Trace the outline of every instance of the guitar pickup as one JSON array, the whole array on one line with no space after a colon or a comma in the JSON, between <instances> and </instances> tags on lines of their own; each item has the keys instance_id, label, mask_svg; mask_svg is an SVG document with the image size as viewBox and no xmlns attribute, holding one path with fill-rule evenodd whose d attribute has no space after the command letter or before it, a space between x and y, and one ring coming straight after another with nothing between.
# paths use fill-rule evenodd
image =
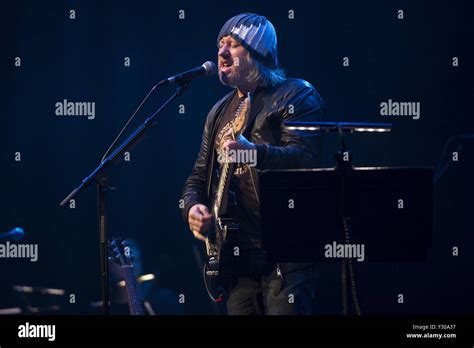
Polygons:
<instances>
[{"instance_id":1,"label":"guitar pickup","mask_svg":"<svg viewBox=\"0 0 474 348\"><path fill-rule=\"evenodd\" d=\"M235 230L239 229L239 224L235 222L234 222L232 218L225 218L221 217L220 222L222 225L227 227L227 230Z\"/></svg>"}]
</instances>

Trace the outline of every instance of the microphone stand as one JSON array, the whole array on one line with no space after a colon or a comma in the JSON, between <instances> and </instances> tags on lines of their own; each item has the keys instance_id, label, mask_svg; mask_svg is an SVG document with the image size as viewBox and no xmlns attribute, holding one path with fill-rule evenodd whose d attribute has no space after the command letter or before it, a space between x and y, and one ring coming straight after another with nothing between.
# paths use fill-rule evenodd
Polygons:
<instances>
[{"instance_id":1,"label":"microphone stand","mask_svg":"<svg viewBox=\"0 0 474 348\"><path fill-rule=\"evenodd\" d=\"M108 270L108 252L107 248L106 211L108 192L116 189L110 185L106 171L107 167L112 163L116 163L122 157L124 153L143 138L148 130L155 125L155 117L177 97L183 94L190 82L189 80L181 82L171 97L150 116L123 142L93 170L91 174L82 180L81 184L72 191L59 205L63 208L93 181L96 181L97 190L98 212L98 221L100 248L102 300L103 314L108 316L109 312Z\"/></svg>"}]
</instances>

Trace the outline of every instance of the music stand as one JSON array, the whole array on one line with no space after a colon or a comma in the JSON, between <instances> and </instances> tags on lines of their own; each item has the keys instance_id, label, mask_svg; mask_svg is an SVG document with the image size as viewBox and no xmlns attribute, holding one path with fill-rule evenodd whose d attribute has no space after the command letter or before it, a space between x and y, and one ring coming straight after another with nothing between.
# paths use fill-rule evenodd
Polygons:
<instances>
[{"instance_id":1,"label":"music stand","mask_svg":"<svg viewBox=\"0 0 474 348\"><path fill-rule=\"evenodd\" d=\"M269 261L284 262L341 261L342 299L343 314L348 314L348 299L347 272L350 277L350 282L356 313L360 314L356 293L356 283L353 264L359 262L424 261L431 242L432 218L432 169L421 167L386 167L356 168L352 167L350 153L346 151L343 132L366 128L373 132L377 125L386 131L391 126L386 124L314 123L299 123L295 126L300 130L337 130L341 138L341 148L336 157L335 168L283 170L268 170L260 172L260 190L262 245L267 254ZM363 245L363 255L347 255L347 251L352 252L361 251ZM355 246L346 249L340 245ZM413 233L413 225L418 230ZM337 253L342 250L342 255Z\"/></svg>"}]
</instances>

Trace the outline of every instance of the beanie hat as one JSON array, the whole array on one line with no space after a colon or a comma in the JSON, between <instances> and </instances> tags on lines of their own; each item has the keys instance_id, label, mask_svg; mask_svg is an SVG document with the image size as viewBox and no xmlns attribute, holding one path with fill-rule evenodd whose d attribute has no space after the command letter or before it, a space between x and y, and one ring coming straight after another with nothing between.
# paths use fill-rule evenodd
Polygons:
<instances>
[{"instance_id":1,"label":"beanie hat","mask_svg":"<svg viewBox=\"0 0 474 348\"><path fill-rule=\"evenodd\" d=\"M277 41L276 32L271 22L269 21L263 16L250 13L243 13L231 18L225 23L220 32L217 39L218 46L222 37L227 36L231 36L245 47L254 58L260 61L269 67L274 68L278 67L277 52Z\"/></svg>"}]
</instances>

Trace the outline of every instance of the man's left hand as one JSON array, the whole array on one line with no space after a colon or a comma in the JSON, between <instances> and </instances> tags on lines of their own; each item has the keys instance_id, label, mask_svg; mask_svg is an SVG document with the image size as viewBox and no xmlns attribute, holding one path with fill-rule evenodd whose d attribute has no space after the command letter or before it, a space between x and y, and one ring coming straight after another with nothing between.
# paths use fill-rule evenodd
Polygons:
<instances>
[{"instance_id":1,"label":"man's left hand","mask_svg":"<svg viewBox=\"0 0 474 348\"><path fill-rule=\"evenodd\" d=\"M232 140L228 140L224 143L223 147L224 151L237 150L256 151L256 145L253 143L247 140L243 135L239 135L237 141Z\"/></svg>"}]
</instances>

